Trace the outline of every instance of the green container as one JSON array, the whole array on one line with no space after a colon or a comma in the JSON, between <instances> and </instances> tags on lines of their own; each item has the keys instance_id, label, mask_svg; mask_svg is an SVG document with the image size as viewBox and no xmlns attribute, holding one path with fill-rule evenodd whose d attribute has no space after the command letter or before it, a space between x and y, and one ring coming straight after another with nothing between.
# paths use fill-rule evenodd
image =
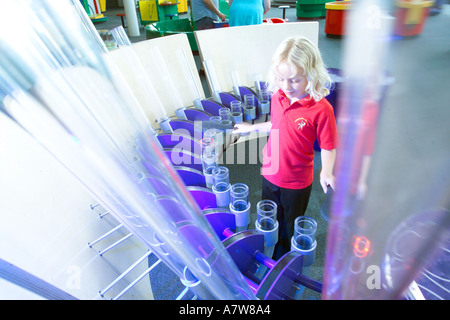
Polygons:
<instances>
[{"instance_id":1,"label":"green container","mask_svg":"<svg viewBox=\"0 0 450 320\"><path fill-rule=\"evenodd\" d=\"M160 21L171 20L175 19L179 19L178 10L177 5L167 5L165 6L159 5L157 6L158 20Z\"/></svg>"},{"instance_id":2,"label":"green container","mask_svg":"<svg viewBox=\"0 0 450 320\"><path fill-rule=\"evenodd\" d=\"M296 8L297 10L297 18L322 18L326 17L326 13L327 11L325 8L325 4L331 0L297 0Z\"/></svg>"},{"instance_id":3,"label":"green container","mask_svg":"<svg viewBox=\"0 0 450 320\"><path fill-rule=\"evenodd\" d=\"M146 34L146 39L150 39L164 36L182 33L186 34L188 38L190 46L192 51L198 51L197 43L194 36L192 27L189 19L185 18L186 19L169 20L161 21L154 23L145 26Z\"/></svg>"}]
</instances>

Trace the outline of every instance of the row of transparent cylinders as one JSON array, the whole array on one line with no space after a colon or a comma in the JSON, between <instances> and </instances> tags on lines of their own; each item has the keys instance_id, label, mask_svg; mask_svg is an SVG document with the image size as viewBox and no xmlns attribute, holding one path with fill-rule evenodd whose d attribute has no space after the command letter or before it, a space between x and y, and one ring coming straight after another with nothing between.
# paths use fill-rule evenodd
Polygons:
<instances>
[{"instance_id":1,"label":"row of transparent cylinders","mask_svg":"<svg viewBox=\"0 0 450 320\"><path fill-rule=\"evenodd\" d=\"M216 139L218 134L223 134L220 130L210 129L205 132L204 137L201 142L202 148L202 162L203 170L206 180L207 187L212 189L216 197L217 207L224 208L228 208L234 214L236 221L236 232L247 230L250 223L250 214L251 204L249 201L249 189L247 185L243 183L230 184L229 177L229 171L227 167L218 165L218 155ZM317 243L315 237L317 229L317 223L313 218L305 216L301 216L296 218L294 226L294 235L291 240L291 250L296 251L304 255L304 268L313 265ZM271 257L273 254L274 247L278 240L277 204L271 200L262 200L257 203L256 209L257 217L255 224L256 230L264 235L265 243L265 255Z\"/></svg>"},{"instance_id":2,"label":"row of transparent cylinders","mask_svg":"<svg viewBox=\"0 0 450 320\"><path fill-rule=\"evenodd\" d=\"M256 113L257 103L255 95L251 94L246 94L243 99L244 105L240 100L235 100L230 103L230 120L232 120L236 123L240 123L244 121L248 121L256 119ZM260 110L261 114L270 114L270 92L265 90L261 90L259 94L259 102Z\"/></svg>"}]
</instances>

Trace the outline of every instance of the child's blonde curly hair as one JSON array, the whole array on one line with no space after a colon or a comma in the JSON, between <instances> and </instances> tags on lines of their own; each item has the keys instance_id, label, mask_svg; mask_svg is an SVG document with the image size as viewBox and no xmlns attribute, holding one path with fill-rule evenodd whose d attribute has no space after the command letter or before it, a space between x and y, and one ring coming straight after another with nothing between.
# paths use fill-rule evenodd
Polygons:
<instances>
[{"instance_id":1,"label":"child's blonde curly hair","mask_svg":"<svg viewBox=\"0 0 450 320\"><path fill-rule=\"evenodd\" d=\"M299 73L306 77L308 84L305 91L316 101L319 101L330 93L332 82L321 56L320 52L316 46L311 41L304 37L299 36L295 36L286 39L278 47L273 57L268 79L269 88L273 93L279 89L277 79L277 68L281 63L285 63L289 64L297 69Z\"/></svg>"}]
</instances>

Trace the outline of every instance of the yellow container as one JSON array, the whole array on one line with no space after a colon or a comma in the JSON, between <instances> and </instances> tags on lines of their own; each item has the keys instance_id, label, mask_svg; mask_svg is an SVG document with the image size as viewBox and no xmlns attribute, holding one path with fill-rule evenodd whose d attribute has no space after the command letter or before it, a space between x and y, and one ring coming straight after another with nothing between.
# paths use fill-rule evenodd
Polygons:
<instances>
[{"instance_id":1,"label":"yellow container","mask_svg":"<svg viewBox=\"0 0 450 320\"><path fill-rule=\"evenodd\" d=\"M188 9L187 0L178 0L179 4L177 5L178 7L178 12L181 13L187 13Z\"/></svg>"},{"instance_id":2,"label":"yellow container","mask_svg":"<svg viewBox=\"0 0 450 320\"><path fill-rule=\"evenodd\" d=\"M139 2L139 6L141 22L144 25L156 21L158 21L158 17L156 0L142 0L140 1Z\"/></svg>"},{"instance_id":3,"label":"yellow container","mask_svg":"<svg viewBox=\"0 0 450 320\"><path fill-rule=\"evenodd\" d=\"M434 5L434 1L397 1L396 3L396 7L405 9L407 12L405 19L405 24L418 24L422 20L424 12L424 9L427 8L431 7Z\"/></svg>"}]
</instances>

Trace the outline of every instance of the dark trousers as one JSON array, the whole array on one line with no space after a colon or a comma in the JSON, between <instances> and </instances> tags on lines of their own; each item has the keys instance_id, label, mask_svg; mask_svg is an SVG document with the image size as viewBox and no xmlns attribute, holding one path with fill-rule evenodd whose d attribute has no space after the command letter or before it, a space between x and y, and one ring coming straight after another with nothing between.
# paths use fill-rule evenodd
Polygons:
<instances>
[{"instance_id":1,"label":"dark trousers","mask_svg":"<svg viewBox=\"0 0 450 320\"><path fill-rule=\"evenodd\" d=\"M200 19L196 21L195 20L197 30L201 30L212 29L214 28L214 19L213 19L209 17L204 17Z\"/></svg>"},{"instance_id":2,"label":"dark trousers","mask_svg":"<svg viewBox=\"0 0 450 320\"><path fill-rule=\"evenodd\" d=\"M279 236L278 241L275 247L273 258L274 260L278 260L281 256L290 251L290 242L294 232L294 222L297 217L304 215L307 208L312 188L312 184L304 189L288 189L279 187L266 180L263 176L262 191L262 199L268 199L274 201L277 205L277 220L279 224Z\"/></svg>"}]
</instances>

